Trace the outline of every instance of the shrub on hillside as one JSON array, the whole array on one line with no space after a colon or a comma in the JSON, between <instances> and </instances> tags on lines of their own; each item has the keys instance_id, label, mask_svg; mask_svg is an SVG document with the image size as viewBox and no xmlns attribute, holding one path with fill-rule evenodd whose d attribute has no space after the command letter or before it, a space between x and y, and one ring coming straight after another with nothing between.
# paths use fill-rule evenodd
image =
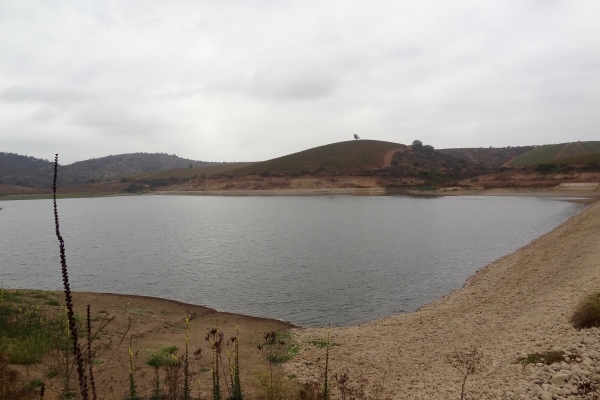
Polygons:
<instances>
[{"instance_id":1,"label":"shrub on hillside","mask_svg":"<svg viewBox=\"0 0 600 400\"><path fill-rule=\"evenodd\" d=\"M595 327L600 327L600 292L595 292L583 298L577 306L571 318L571 322L575 328L580 329Z\"/></svg>"}]
</instances>

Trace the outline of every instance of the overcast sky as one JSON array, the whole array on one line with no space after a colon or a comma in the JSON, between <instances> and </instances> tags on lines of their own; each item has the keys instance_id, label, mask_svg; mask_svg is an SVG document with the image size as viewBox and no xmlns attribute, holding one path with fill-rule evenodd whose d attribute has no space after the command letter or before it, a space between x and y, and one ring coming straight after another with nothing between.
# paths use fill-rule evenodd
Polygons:
<instances>
[{"instance_id":1,"label":"overcast sky","mask_svg":"<svg viewBox=\"0 0 600 400\"><path fill-rule=\"evenodd\" d=\"M162 152L204 161L259 161L350 138L354 133L366 138L410 144L416 138L437 148L466 147L499 147L600 139L600 1L558 0L388 1L194 0L188 1L118 0L112 1L0 0L0 150L49 159L58 151L61 164L107 155L136 152Z\"/></svg>"}]
</instances>

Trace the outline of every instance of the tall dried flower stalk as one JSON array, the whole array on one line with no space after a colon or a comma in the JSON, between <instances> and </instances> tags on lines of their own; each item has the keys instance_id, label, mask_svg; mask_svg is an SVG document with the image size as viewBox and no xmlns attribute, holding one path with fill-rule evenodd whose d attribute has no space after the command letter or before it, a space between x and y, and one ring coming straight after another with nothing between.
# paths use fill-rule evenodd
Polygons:
<instances>
[{"instance_id":1,"label":"tall dried flower stalk","mask_svg":"<svg viewBox=\"0 0 600 400\"><path fill-rule=\"evenodd\" d=\"M93 400L97 400L96 390L94 377L93 370L93 364L92 343L91 320L91 311L89 303L87 306L87 340L88 354L89 372L89 376L92 392Z\"/></svg>"},{"instance_id":2,"label":"tall dried flower stalk","mask_svg":"<svg viewBox=\"0 0 600 400\"><path fill-rule=\"evenodd\" d=\"M59 220L58 216L56 196L58 168L58 154L55 155L53 185L53 202L55 225L55 232L59 243L63 282L64 286L65 299L67 310L69 327L74 352L76 359L79 382L80 392L82 399L89 400L87 381L81 349L78 343L78 334L76 325L72 298L68 276L64 241L60 233Z\"/></svg>"}]
</instances>

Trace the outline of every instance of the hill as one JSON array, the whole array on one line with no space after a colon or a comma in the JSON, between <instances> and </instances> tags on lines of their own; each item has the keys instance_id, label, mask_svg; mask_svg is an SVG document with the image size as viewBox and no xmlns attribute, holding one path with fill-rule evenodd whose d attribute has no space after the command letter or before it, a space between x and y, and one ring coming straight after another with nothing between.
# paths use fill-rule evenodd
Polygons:
<instances>
[{"instance_id":1,"label":"hill","mask_svg":"<svg viewBox=\"0 0 600 400\"><path fill-rule=\"evenodd\" d=\"M49 187L52 185L53 170L53 163L48 160L44 160L28 156L21 155L13 153L0 152L0 184L9 185L15 185L29 187ZM62 166L59 170L60 175L62 172Z\"/></svg>"},{"instance_id":2,"label":"hill","mask_svg":"<svg viewBox=\"0 0 600 400\"><path fill-rule=\"evenodd\" d=\"M145 172L150 172L180 168L190 168L215 164L208 162L198 161L182 158L175 155L169 155L165 153L133 153L110 156L77 162L64 167L65 180L70 184L99 181L114 178Z\"/></svg>"},{"instance_id":3,"label":"hill","mask_svg":"<svg viewBox=\"0 0 600 400\"><path fill-rule=\"evenodd\" d=\"M596 154L591 154L572 157L566 158L561 159L556 162L560 165L564 165L579 166L585 168L597 168L600 163L600 153L594 153Z\"/></svg>"},{"instance_id":4,"label":"hill","mask_svg":"<svg viewBox=\"0 0 600 400\"><path fill-rule=\"evenodd\" d=\"M560 160L570 158L600 153L600 141L588 141L586 142L575 142L558 144L554 144L539 146L507 163L507 166L515 167L522 166L533 166L541 164L550 164L555 163Z\"/></svg>"},{"instance_id":5,"label":"hill","mask_svg":"<svg viewBox=\"0 0 600 400\"><path fill-rule=\"evenodd\" d=\"M188 181L193 179L209 177L217 175L227 174L232 171L254 164L249 162L232 162L230 163L216 163L209 165L197 166L199 167L172 169L149 173L145 172L129 176L123 178L121 182L133 182L142 183L152 187L166 186Z\"/></svg>"},{"instance_id":6,"label":"hill","mask_svg":"<svg viewBox=\"0 0 600 400\"><path fill-rule=\"evenodd\" d=\"M462 148L440 149L439 151L452 156L478 165L488 169L493 169L498 168L517 157L534 149L534 146L509 147L499 148L490 147L488 148Z\"/></svg>"},{"instance_id":7,"label":"hill","mask_svg":"<svg viewBox=\"0 0 600 400\"><path fill-rule=\"evenodd\" d=\"M486 173L487 169L479 163L456 157L441 150L434 150L432 146L414 145L395 151L390 162L390 166L385 169L392 176L408 178L417 178L422 179L425 184L445 184L454 182Z\"/></svg>"},{"instance_id":8,"label":"hill","mask_svg":"<svg viewBox=\"0 0 600 400\"><path fill-rule=\"evenodd\" d=\"M407 146L396 143L372 140L358 140L356 141L345 141L317 147L255 164L229 172L234 175L259 175L288 174L293 175L320 172L355 171L374 169L385 166L384 157L393 150L405 148Z\"/></svg>"},{"instance_id":9,"label":"hill","mask_svg":"<svg viewBox=\"0 0 600 400\"><path fill-rule=\"evenodd\" d=\"M110 156L78 162L64 166L59 166L59 185L63 186L97 182L132 174L178 168L191 168L199 166L215 164L206 162L190 160L162 153L133 153ZM0 152L0 184L40 188L47 188L51 186L53 173L53 162L32 157L12 153Z\"/></svg>"}]
</instances>

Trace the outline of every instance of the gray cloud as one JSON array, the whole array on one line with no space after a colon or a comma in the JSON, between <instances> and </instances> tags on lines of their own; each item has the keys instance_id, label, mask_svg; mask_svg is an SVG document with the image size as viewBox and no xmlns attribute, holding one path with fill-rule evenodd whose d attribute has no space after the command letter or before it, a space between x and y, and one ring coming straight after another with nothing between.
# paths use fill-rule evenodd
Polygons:
<instances>
[{"instance_id":1,"label":"gray cloud","mask_svg":"<svg viewBox=\"0 0 600 400\"><path fill-rule=\"evenodd\" d=\"M72 121L75 125L88 128L92 128L107 135L117 135L138 136L145 137L153 135L163 129L163 124L157 116L147 115L140 115L125 107L114 105L94 105L83 109L73 114Z\"/></svg>"},{"instance_id":2,"label":"gray cloud","mask_svg":"<svg viewBox=\"0 0 600 400\"><path fill-rule=\"evenodd\" d=\"M5 89L0 92L0 99L10 102L24 102L58 104L82 102L83 101L88 100L93 96L78 91L75 89L65 87L53 88L40 88L20 86L13 86Z\"/></svg>"},{"instance_id":3,"label":"gray cloud","mask_svg":"<svg viewBox=\"0 0 600 400\"><path fill-rule=\"evenodd\" d=\"M597 140L600 84L600 51L598 47L600 3L593 1L540 0L476 1L328 1L186 1L166 3L158 0L146 0L67 3L43 3L27 0L0 3L0 36L12 39L0 42L0 101L4 105L0 118L0 142L9 150L30 154L46 140L65 149L62 159L68 161L132 151L162 151L197 159L221 161L265 159L332 142L350 139L353 133L368 138L408 143L417 138L438 147L478 147L552 143L576 140Z\"/></svg>"}]
</instances>

